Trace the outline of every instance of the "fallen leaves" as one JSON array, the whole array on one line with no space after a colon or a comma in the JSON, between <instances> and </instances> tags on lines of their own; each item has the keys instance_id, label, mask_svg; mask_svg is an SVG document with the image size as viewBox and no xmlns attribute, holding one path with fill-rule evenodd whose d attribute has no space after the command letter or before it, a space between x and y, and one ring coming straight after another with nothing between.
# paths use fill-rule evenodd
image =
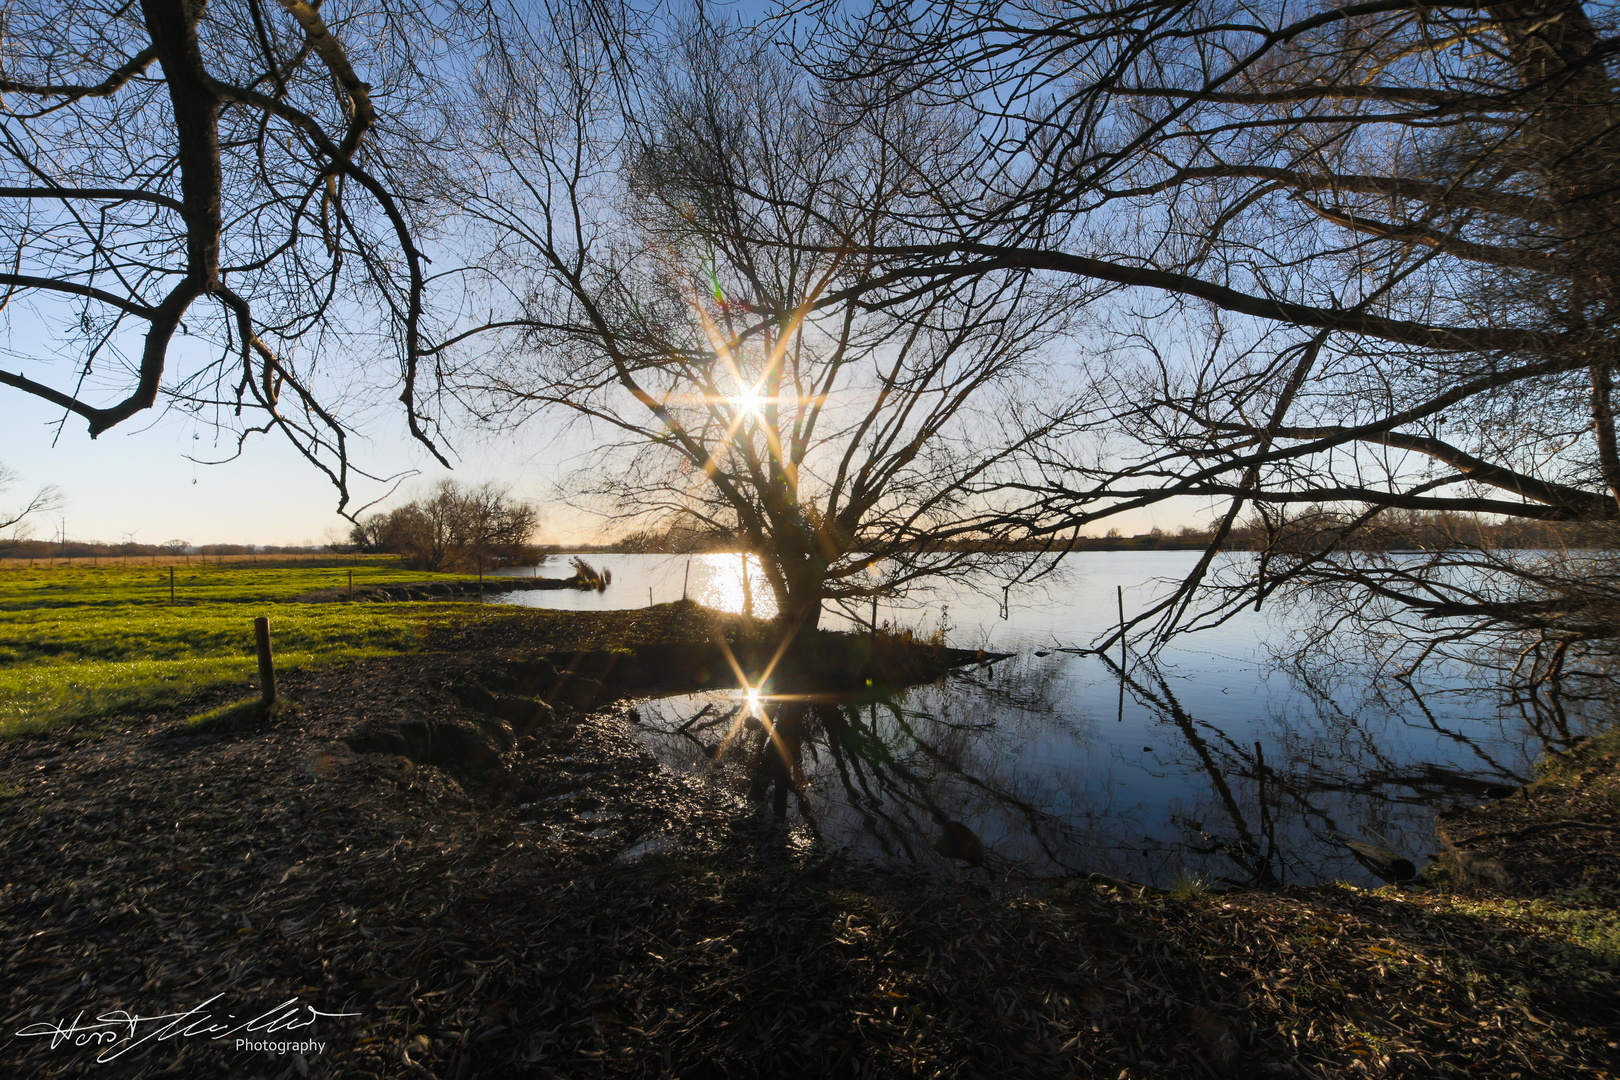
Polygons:
<instances>
[{"instance_id":1,"label":"fallen leaves","mask_svg":"<svg viewBox=\"0 0 1620 1080\"><path fill-rule=\"evenodd\" d=\"M359 725L454 717L463 706L446 691L460 660L420 656L292 677L286 689L305 703L298 727L190 742L157 737L167 718L132 724L91 749L50 736L0 746L6 779L50 775L7 800L0 831L9 869L0 891L0 977L12 1026L93 1009L170 1010L222 992L244 1007L298 996L321 1009L363 1014L322 1034L331 1049L303 1061L310 1076L665 1076L698 1065L713 1075L1220 1077L1246 1071L1265 1076L1614 1076L1614 974L1534 912L1466 906L1450 895L1331 887L1176 899L1126 884L1075 880L1037 894L975 882L948 886L803 854L720 794L650 767L613 716L571 717L502 761L545 794L519 810L436 768L348 750L340 739ZM292 1063L173 1041L151 1055L149 1068L282 1077ZM90 1074L86 1056L11 1041L4 1055L29 1076ZM639 859L619 858L651 834L671 844ZM303 767L317 753L332 763L322 776Z\"/></svg>"}]
</instances>

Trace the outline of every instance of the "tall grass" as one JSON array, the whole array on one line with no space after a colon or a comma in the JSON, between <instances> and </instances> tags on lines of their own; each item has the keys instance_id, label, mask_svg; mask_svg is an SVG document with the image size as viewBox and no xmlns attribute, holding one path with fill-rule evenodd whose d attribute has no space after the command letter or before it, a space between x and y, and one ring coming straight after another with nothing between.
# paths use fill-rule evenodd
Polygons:
<instances>
[{"instance_id":1,"label":"tall grass","mask_svg":"<svg viewBox=\"0 0 1620 1080\"><path fill-rule=\"evenodd\" d=\"M599 571L582 558L576 556L570 559L570 565L575 571L575 578L587 588L602 592L611 582L611 571L605 570Z\"/></svg>"}]
</instances>

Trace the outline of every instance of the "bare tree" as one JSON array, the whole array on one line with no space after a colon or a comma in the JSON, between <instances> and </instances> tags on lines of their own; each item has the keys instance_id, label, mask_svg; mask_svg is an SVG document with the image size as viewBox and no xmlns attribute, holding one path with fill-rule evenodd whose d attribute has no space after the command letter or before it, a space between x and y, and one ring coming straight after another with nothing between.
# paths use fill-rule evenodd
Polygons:
<instances>
[{"instance_id":1,"label":"bare tree","mask_svg":"<svg viewBox=\"0 0 1620 1080\"><path fill-rule=\"evenodd\" d=\"M435 571L480 570L494 566L499 559L520 559L538 524L538 513L532 505L513 499L507 490L492 484L467 486L445 478L425 495L386 514L374 514L354 524L351 542L361 551L400 553L411 567Z\"/></svg>"},{"instance_id":2,"label":"bare tree","mask_svg":"<svg viewBox=\"0 0 1620 1080\"><path fill-rule=\"evenodd\" d=\"M37 343L18 365L0 369L0 384L51 403L84 421L93 437L167 400L247 432L279 430L349 498L349 420L340 409L382 386L402 402L411 433L442 460L423 402L422 358L427 349L427 258L422 251L427 211L403 184L395 167L428 132L414 100L430 85L458 33L458 6L403 0L374 4L288 0L155 0L110 5L85 0L24 1L0 10L0 90L7 102L0 128L0 230L6 238L1 284L7 323Z\"/></svg>"},{"instance_id":3,"label":"bare tree","mask_svg":"<svg viewBox=\"0 0 1620 1080\"><path fill-rule=\"evenodd\" d=\"M1563 618L1540 598L1480 586L1502 560L1447 558L1428 567L1370 556L1340 557L1395 509L1610 526L1620 517L1620 464L1612 405L1616 352L1620 137L1615 8L1564 0L1477 5L1392 1L1331 7L1280 0L1085 0L1071 5L976 3L881 4L855 22L835 25L816 42L825 73L869 109L904 100L975 119L977 189L964 201L960 162L917 159L911 183L937 195L905 221L929 240L885 247L888 295L910 304L917 291L1017 271L1072 281L1110 344L1096 385L1111 404L1096 414L1093 449L1048 463L1066 481L1077 523L1190 495L1223 510L1208 554L1184 588L1149 614L1162 634L1186 623L1194 590L1249 505L1257 507L1261 559L1234 581L1215 617L1296 582L1347 582L1430 620L1542 628ZM1293 509L1314 508L1320 524L1303 545Z\"/></svg>"},{"instance_id":4,"label":"bare tree","mask_svg":"<svg viewBox=\"0 0 1620 1080\"><path fill-rule=\"evenodd\" d=\"M61 496L57 488L47 485L38 489L28 501L20 506L11 506L0 510L0 530L13 530L7 544L26 539L29 529L28 518L57 509L61 504ZM5 464L0 462L0 492L6 491L20 479L19 475Z\"/></svg>"},{"instance_id":5,"label":"bare tree","mask_svg":"<svg viewBox=\"0 0 1620 1080\"><path fill-rule=\"evenodd\" d=\"M1040 557L989 550L1049 519L1043 492L1028 486L1041 448L1060 437L1078 411L1072 392L1041 360L1062 315L1043 286L1020 274L982 275L969 285L871 311L858 300L877 263L858 252L894 241L885 211L907 198L905 154L940 153L964 134L950 120L905 107L871 110L849 124L764 42L700 21L630 80L586 28L558 22L550 45L503 56L478 89L482 140L470 156L492 164L482 186L457 197L483 223L492 275L509 291L509 308L480 330L507 327L506 348L463 363L480 412L520 423L535 411L571 411L602 444L581 478L615 513L725 536L759 555L782 617L793 627L816 627L825 599L853 601L943 573L1017 561L1014 574Z\"/></svg>"}]
</instances>

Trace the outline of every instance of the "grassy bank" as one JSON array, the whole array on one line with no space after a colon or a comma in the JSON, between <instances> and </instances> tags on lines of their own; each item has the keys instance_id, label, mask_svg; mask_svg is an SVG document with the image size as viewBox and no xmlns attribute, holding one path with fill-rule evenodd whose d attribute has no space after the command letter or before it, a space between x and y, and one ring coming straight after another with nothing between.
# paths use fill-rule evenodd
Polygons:
<instances>
[{"instance_id":1,"label":"grassy bank","mask_svg":"<svg viewBox=\"0 0 1620 1080\"><path fill-rule=\"evenodd\" d=\"M462 577L401 570L394 559L359 559L347 566L260 567L249 563L163 567L110 565L16 568L0 571L0 737L118 712L151 711L225 686L248 686L254 676L252 621L261 614L270 618L279 668L287 670L407 651L417 646L425 632L466 605L292 604L292 598L321 589L347 586L351 570L356 588Z\"/></svg>"}]
</instances>

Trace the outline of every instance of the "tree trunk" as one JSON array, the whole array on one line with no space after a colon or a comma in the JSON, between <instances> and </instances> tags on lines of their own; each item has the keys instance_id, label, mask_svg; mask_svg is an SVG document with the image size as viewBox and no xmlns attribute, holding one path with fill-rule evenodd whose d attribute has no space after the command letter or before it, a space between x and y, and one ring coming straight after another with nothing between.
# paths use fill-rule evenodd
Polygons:
<instances>
[{"instance_id":1,"label":"tree trunk","mask_svg":"<svg viewBox=\"0 0 1620 1080\"><path fill-rule=\"evenodd\" d=\"M818 629L825 594L826 568L820 560L812 556L778 555L780 570L778 592L779 622L794 632Z\"/></svg>"},{"instance_id":2,"label":"tree trunk","mask_svg":"<svg viewBox=\"0 0 1620 1080\"><path fill-rule=\"evenodd\" d=\"M822 609L823 594L819 584L813 589L806 588L790 594L780 606L779 621L797 631L814 630L818 628Z\"/></svg>"}]
</instances>

